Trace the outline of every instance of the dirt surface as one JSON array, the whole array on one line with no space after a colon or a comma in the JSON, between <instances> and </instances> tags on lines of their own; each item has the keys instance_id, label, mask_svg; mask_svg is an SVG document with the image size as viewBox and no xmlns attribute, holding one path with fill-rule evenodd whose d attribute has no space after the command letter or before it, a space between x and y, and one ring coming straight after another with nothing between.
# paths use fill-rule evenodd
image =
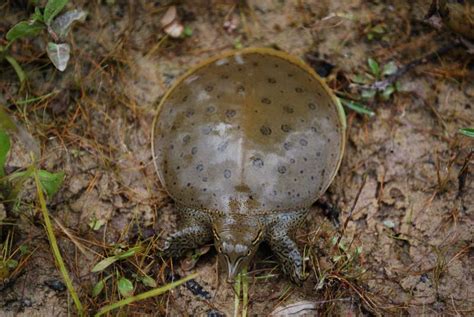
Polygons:
<instances>
[{"instance_id":1,"label":"dirt surface","mask_svg":"<svg viewBox=\"0 0 474 317\"><path fill-rule=\"evenodd\" d=\"M105 292L94 298L89 293L98 280L109 275L121 274L133 280L134 274L147 273L161 286L169 282L166 271L171 262L153 258L164 237L177 228L177 216L173 211L173 203L160 185L153 166L150 146L152 122L157 103L176 78L201 60L237 45L275 47L300 57L315 56L336 66L327 79L331 88L344 90L342 79L367 70L367 57L373 57L383 64L394 60L399 66L435 50L455 38L444 30L437 31L423 19L431 1L266 1L248 1L248 6L237 5L234 1L175 2L183 24L192 28L192 36L176 39L166 36L159 22L169 2L134 1L72 1L67 7L87 9L88 20L75 28L69 38L72 45L72 57L67 70L61 74L50 65L44 50L45 39L41 37L16 43L11 50L29 76L28 95L18 92L19 85L15 74L5 62L0 63L0 103L37 140L42 154L41 167L53 171L64 171L66 176L62 189L48 204L65 261L81 299L91 315L103 306L118 299L114 277L110 279ZM313 255L307 263L310 275L302 287L295 287L281 273L268 248L263 247L249 269L249 315L269 315L276 307L305 302L307 315L474 315L474 198L473 165L469 158L474 142L456 131L474 123L474 58L459 47L410 71L400 79L401 89L387 101L379 100L365 103L377 114L370 118L348 110L348 146L340 171L320 204L314 206L305 224L298 232L298 243ZM15 245L27 244L33 251L18 276L0 285L0 316L63 316L75 310L66 290L57 285L61 280L36 208L32 186L26 186L18 212L6 211L16 222ZM124 308L124 315L206 315L212 312L232 316L234 309L234 291L219 275L215 251L211 249L190 271L199 273L196 281L211 295L206 299L181 286L165 295ZM102 274L90 273L95 264L119 247L126 249L139 241L152 248L143 258L118 264ZM33 12L23 1L3 3L0 12L0 34L4 34L14 24ZM342 241L351 252L359 247L360 256L344 265L338 264L331 242L344 229ZM13 149L6 164L11 168L28 166L28 147L13 136ZM386 26L385 39L368 41L366 29L383 22ZM338 228L323 212L328 206L340 212ZM45 95L52 92L52 96L24 105L21 99ZM92 219L104 220L105 225L95 231L88 226ZM149 289L137 282L135 294ZM177 268L180 264L174 262L176 272L183 276L189 274ZM226 27L235 24L235 31Z\"/></svg>"}]
</instances>

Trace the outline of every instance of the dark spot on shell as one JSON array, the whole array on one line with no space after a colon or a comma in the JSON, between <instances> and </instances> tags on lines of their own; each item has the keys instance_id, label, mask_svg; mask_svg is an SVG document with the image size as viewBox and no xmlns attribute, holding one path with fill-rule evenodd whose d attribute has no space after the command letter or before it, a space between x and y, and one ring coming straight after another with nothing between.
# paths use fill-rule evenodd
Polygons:
<instances>
[{"instance_id":1,"label":"dark spot on shell","mask_svg":"<svg viewBox=\"0 0 474 317\"><path fill-rule=\"evenodd\" d=\"M245 91L245 87L241 85L237 87L237 92L240 93Z\"/></svg>"},{"instance_id":2,"label":"dark spot on shell","mask_svg":"<svg viewBox=\"0 0 474 317\"><path fill-rule=\"evenodd\" d=\"M317 129L315 127L311 127L311 131L315 133L317 133Z\"/></svg>"},{"instance_id":3,"label":"dark spot on shell","mask_svg":"<svg viewBox=\"0 0 474 317\"><path fill-rule=\"evenodd\" d=\"M264 135L266 136L271 135L272 132L271 128L270 128L267 126L263 125L260 129L260 132Z\"/></svg>"},{"instance_id":4,"label":"dark spot on shell","mask_svg":"<svg viewBox=\"0 0 474 317\"><path fill-rule=\"evenodd\" d=\"M206 92L210 92L215 88L211 85L209 85L205 87L205 90Z\"/></svg>"},{"instance_id":5,"label":"dark spot on shell","mask_svg":"<svg viewBox=\"0 0 474 317\"><path fill-rule=\"evenodd\" d=\"M307 146L308 145L308 141L305 139L300 139L299 141L300 145L305 146Z\"/></svg>"},{"instance_id":6,"label":"dark spot on shell","mask_svg":"<svg viewBox=\"0 0 474 317\"><path fill-rule=\"evenodd\" d=\"M284 146L285 150L290 150L291 148L291 143L287 142L285 142L283 146Z\"/></svg>"},{"instance_id":7,"label":"dark spot on shell","mask_svg":"<svg viewBox=\"0 0 474 317\"><path fill-rule=\"evenodd\" d=\"M289 106L284 106L283 108L284 112L288 113L289 114L294 113L294 111L293 107Z\"/></svg>"},{"instance_id":8,"label":"dark spot on shell","mask_svg":"<svg viewBox=\"0 0 474 317\"><path fill-rule=\"evenodd\" d=\"M281 126L281 130L284 132L289 132L291 131L291 127L287 124L282 124Z\"/></svg>"},{"instance_id":9,"label":"dark spot on shell","mask_svg":"<svg viewBox=\"0 0 474 317\"><path fill-rule=\"evenodd\" d=\"M216 110L214 106L210 106L206 108L206 112L208 113L212 113L216 111L214 110Z\"/></svg>"},{"instance_id":10,"label":"dark spot on shell","mask_svg":"<svg viewBox=\"0 0 474 317\"><path fill-rule=\"evenodd\" d=\"M288 196L291 196L291 192L287 192Z\"/></svg>"},{"instance_id":11,"label":"dark spot on shell","mask_svg":"<svg viewBox=\"0 0 474 317\"><path fill-rule=\"evenodd\" d=\"M202 180L203 182L207 182L208 180L208 178L207 177L203 177Z\"/></svg>"},{"instance_id":12,"label":"dark spot on shell","mask_svg":"<svg viewBox=\"0 0 474 317\"><path fill-rule=\"evenodd\" d=\"M177 166L176 169L179 170L180 170L180 166Z\"/></svg>"},{"instance_id":13,"label":"dark spot on shell","mask_svg":"<svg viewBox=\"0 0 474 317\"><path fill-rule=\"evenodd\" d=\"M308 159L305 157L303 157L303 160L306 162Z\"/></svg>"},{"instance_id":14,"label":"dark spot on shell","mask_svg":"<svg viewBox=\"0 0 474 317\"><path fill-rule=\"evenodd\" d=\"M207 191L207 188L203 188L202 191L205 192Z\"/></svg>"},{"instance_id":15,"label":"dark spot on shell","mask_svg":"<svg viewBox=\"0 0 474 317\"><path fill-rule=\"evenodd\" d=\"M192 110L188 110L186 113L186 117L190 118L190 117L194 115L194 111Z\"/></svg>"},{"instance_id":16,"label":"dark spot on shell","mask_svg":"<svg viewBox=\"0 0 474 317\"><path fill-rule=\"evenodd\" d=\"M299 197L300 197L300 194L298 192L296 196Z\"/></svg>"},{"instance_id":17,"label":"dark spot on shell","mask_svg":"<svg viewBox=\"0 0 474 317\"><path fill-rule=\"evenodd\" d=\"M268 98L265 97L261 99L261 102L265 104L271 104L271 100Z\"/></svg>"},{"instance_id":18,"label":"dark spot on shell","mask_svg":"<svg viewBox=\"0 0 474 317\"><path fill-rule=\"evenodd\" d=\"M253 62L252 65L256 67L257 66L259 65L258 62Z\"/></svg>"},{"instance_id":19,"label":"dark spot on shell","mask_svg":"<svg viewBox=\"0 0 474 317\"><path fill-rule=\"evenodd\" d=\"M288 77L292 77L295 75L291 73L288 73L287 75Z\"/></svg>"},{"instance_id":20,"label":"dark spot on shell","mask_svg":"<svg viewBox=\"0 0 474 317\"><path fill-rule=\"evenodd\" d=\"M278 66L280 65L275 63L274 66L276 68L280 67Z\"/></svg>"},{"instance_id":21,"label":"dark spot on shell","mask_svg":"<svg viewBox=\"0 0 474 317\"><path fill-rule=\"evenodd\" d=\"M185 95L182 99L182 102L186 102L188 98L187 94L186 97Z\"/></svg>"},{"instance_id":22,"label":"dark spot on shell","mask_svg":"<svg viewBox=\"0 0 474 317\"><path fill-rule=\"evenodd\" d=\"M172 144L168 147L172 150L174 149L174 145Z\"/></svg>"},{"instance_id":23,"label":"dark spot on shell","mask_svg":"<svg viewBox=\"0 0 474 317\"><path fill-rule=\"evenodd\" d=\"M260 158L255 158L252 163L253 165L254 166L258 168L260 168L264 166L264 163L262 159Z\"/></svg>"},{"instance_id":24,"label":"dark spot on shell","mask_svg":"<svg viewBox=\"0 0 474 317\"><path fill-rule=\"evenodd\" d=\"M196 154L198 150L197 147L193 147L191 150L191 154L194 155Z\"/></svg>"},{"instance_id":25,"label":"dark spot on shell","mask_svg":"<svg viewBox=\"0 0 474 317\"><path fill-rule=\"evenodd\" d=\"M235 116L236 114L236 110L230 109L228 110L227 110L225 114L227 118L231 118Z\"/></svg>"},{"instance_id":26,"label":"dark spot on shell","mask_svg":"<svg viewBox=\"0 0 474 317\"><path fill-rule=\"evenodd\" d=\"M326 170L324 168L321 172L321 176L324 178Z\"/></svg>"},{"instance_id":27,"label":"dark spot on shell","mask_svg":"<svg viewBox=\"0 0 474 317\"><path fill-rule=\"evenodd\" d=\"M189 135L187 135L183 137L183 143L186 144L191 140L191 136Z\"/></svg>"},{"instance_id":28,"label":"dark spot on shell","mask_svg":"<svg viewBox=\"0 0 474 317\"><path fill-rule=\"evenodd\" d=\"M204 167L203 164L199 164L196 166L196 170L199 172L203 171Z\"/></svg>"},{"instance_id":29,"label":"dark spot on shell","mask_svg":"<svg viewBox=\"0 0 474 317\"><path fill-rule=\"evenodd\" d=\"M240 73L242 71L242 67L238 67L237 69Z\"/></svg>"},{"instance_id":30,"label":"dark spot on shell","mask_svg":"<svg viewBox=\"0 0 474 317\"><path fill-rule=\"evenodd\" d=\"M220 153L221 152L225 151L229 143L228 141L223 141L225 142L221 142L218 146L217 149Z\"/></svg>"},{"instance_id":31,"label":"dark spot on shell","mask_svg":"<svg viewBox=\"0 0 474 317\"><path fill-rule=\"evenodd\" d=\"M281 175L282 174L286 173L287 170L285 166L280 166L278 167L278 171Z\"/></svg>"},{"instance_id":32,"label":"dark spot on shell","mask_svg":"<svg viewBox=\"0 0 474 317\"><path fill-rule=\"evenodd\" d=\"M222 74L224 75L221 75L221 79L228 79L229 77L230 76L226 74Z\"/></svg>"},{"instance_id":33,"label":"dark spot on shell","mask_svg":"<svg viewBox=\"0 0 474 317\"><path fill-rule=\"evenodd\" d=\"M294 164L296 161L296 160L292 158L291 160L290 158L290 163Z\"/></svg>"},{"instance_id":34,"label":"dark spot on shell","mask_svg":"<svg viewBox=\"0 0 474 317\"><path fill-rule=\"evenodd\" d=\"M191 185L192 184L188 182L187 185L187 187L190 187Z\"/></svg>"},{"instance_id":35,"label":"dark spot on shell","mask_svg":"<svg viewBox=\"0 0 474 317\"><path fill-rule=\"evenodd\" d=\"M322 156L321 155L321 152L317 152L316 155L318 157Z\"/></svg>"},{"instance_id":36,"label":"dark spot on shell","mask_svg":"<svg viewBox=\"0 0 474 317\"><path fill-rule=\"evenodd\" d=\"M268 83L273 84L277 83L276 82L276 79L274 78L269 78L267 79Z\"/></svg>"},{"instance_id":37,"label":"dark spot on shell","mask_svg":"<svg viewBox=\"0 0 474 317\"><path fill-rule=\"evenodd\" d=\"M231 177L231 171L229 169L225 169L227 170L224 170L224 177L227 179Z\"/></svg>"},{"instance_id":38,"label":"dark spot on shell","mask_svg":"<svg viewBox=\"0 0 474 317\"><path fill-rule=\"evenodd\" d=\"M311 176L311 180L314 180L314 176Z\"/></svg>"},{"instance_id":39,"label":"dark spot on shell","mask_svg":"<svg viewBox=\"0 0 474 317\"><path fill-rule=\"evenodd\" d=\"M305 172L302 170L300 170L300 174L303 174Z\"/></svg>"},{"instance_id":40,"label":"dark spot on shell","mask_svg":"<svg viewBox=\"0 0 474 317\"><path fill-rule=\"evenodd\" d=\"M316 104L315 104L311 102L309 103L308 104L309 109L314 110L316 109Z\"/></svg>"},{"instance_id":41,"label":"dark spot on shell","mask_svg":"<svg viewBox=\"0 0 474 317\"><path fill-rule=\"evenodd\" d=\"M297 93L302 93L303 92L303 88L299 87L296 87L295 90Z\"/></svg>"}]
</instances>

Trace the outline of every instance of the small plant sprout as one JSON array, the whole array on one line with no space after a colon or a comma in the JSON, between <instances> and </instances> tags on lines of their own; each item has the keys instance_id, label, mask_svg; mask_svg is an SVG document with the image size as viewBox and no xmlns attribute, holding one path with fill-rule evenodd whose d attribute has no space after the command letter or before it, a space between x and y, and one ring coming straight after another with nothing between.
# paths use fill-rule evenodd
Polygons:
<instances>
[{"instance_id":1,"label":"small plant sprout","mask_svg":"<svg viewBox=\"0 0 474 317\"><path fill-rule=\"evenodd\" d=\"M398 90L398 82L394 84L390 83L386 83L382 80L396 73L398 68L393 60L382 66L373 58L369 57L367 61L369 72L354 75L351 79L353 83L354 83L362 87L361 95L362 99L368 101L373 100L377 95L383 100L389 100L393 93Z\"/></svg>"},{"instance_id":2,"label":"small plant sprout","mask_svg":"<svg viewBox=\"0 0 474 317\"><path fill-rule=\"evenodd\" d=\"M0 58L5 58L14 69L22 85L26 79L25 73L17 62L8 52L9 47L17 40L24 38L37 36L42 32L46 30L49 34L50 40L44 45L48 56L53 64L58 70L63 71L66 69L70 56L70 45L65 42L66 38L75 22L84 22L87 15L86 11L78 10L69 11L59 16L58 15L64 8L69 0L48 0L44 9L36 7L34 12L28 21L22 21L13 26L6 34L7 44L5 47L0 47Z\"/></svg>"}]
</instances>

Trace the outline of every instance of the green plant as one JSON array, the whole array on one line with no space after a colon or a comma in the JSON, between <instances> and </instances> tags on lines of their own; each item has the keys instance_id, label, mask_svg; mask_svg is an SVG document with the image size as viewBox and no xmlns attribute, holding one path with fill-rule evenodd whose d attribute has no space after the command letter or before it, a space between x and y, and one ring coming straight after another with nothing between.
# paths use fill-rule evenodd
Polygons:
<instances>
[{"instance_id":1,"label":"green plant","mask_svg":"<svg viewBox=\"0 0 474 317\"><path fill-rule=\"evenodd\" d=\"M65 40L73 24L78 21L83 22L88 14L84 11L80 10L71 10L59 16L58 15L63 9L69 0L48 0L44 9L37 7L29 20L20 22L13 26L6 34L7 46L0 46L0 60L4 58L14 69L22 85L26 79L26 74L18 63L8 52L11 45L16 41L23 38L37 36L46 29L50 38L46 45L46 52L53 64L58 70L63 71L66 69L70 55L70 46Z\"/></svg>"},{"instance_id":2,"label":"green plant","mask_svg":"<svg viewBox=\"0 0 474 317\"><path fill-rule=\"evenodd\" d=\"M363 100L372 100L378 96L384 100L389 100L393 93L399 90L399 83L386 83L382 80L396 73L398 69L397 65L392 61L382 66L374 59L369 57L367 61L369 71L354 75L351 79L353 83L361 85L361 96Z\"/></svg>"},{"instance_id":3,"label":"green plant","mask_svg":"<svg viewBox=\"0 0 474 317\"><path fill-rule=\"evenodd\" d=\"M37 170L35 163L33 163L25 169L16 171L8 175L6 175L4 166L6 162L8 153L11 146L10 137L0 123L0 190L8 202L18 202L17 199L19 193L27 180L34 178L36 172L38 174L39 184L42 190L46 193L48 197L52 197L61 187L64 177L64 172L53 173L41 169Z\"/></svg>"}]
</instances>

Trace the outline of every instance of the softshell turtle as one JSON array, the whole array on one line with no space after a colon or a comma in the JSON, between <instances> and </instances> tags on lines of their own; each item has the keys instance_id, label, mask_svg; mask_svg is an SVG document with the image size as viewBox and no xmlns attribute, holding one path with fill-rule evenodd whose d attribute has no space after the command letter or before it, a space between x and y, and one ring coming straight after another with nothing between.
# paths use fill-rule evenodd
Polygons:
<instances>
[{"instance_id":1,"label":"softshell turtle","mask_svg":"<svg viewBox=\"0 0 474 317\"><path fill-rule=\"evenodd\" d=\"M181 217L181 230L171 235L165 243L164 255L176 257L213 240L217 250L226 260L228 276L230 281L252 257L262 241L266 241L281 262L283 270L296 284L303 280L303 259L292 236L297 226L302 223L310 207L325 191L333 179L341 162L345 141L345 116L339 101L312 69L298 59L280 51L256 48L234 51L212 58L189 71L172 86L160 102L153 126L152 148L155 166L162 184L174 201Z\"/></svg>"}]
</instances>

